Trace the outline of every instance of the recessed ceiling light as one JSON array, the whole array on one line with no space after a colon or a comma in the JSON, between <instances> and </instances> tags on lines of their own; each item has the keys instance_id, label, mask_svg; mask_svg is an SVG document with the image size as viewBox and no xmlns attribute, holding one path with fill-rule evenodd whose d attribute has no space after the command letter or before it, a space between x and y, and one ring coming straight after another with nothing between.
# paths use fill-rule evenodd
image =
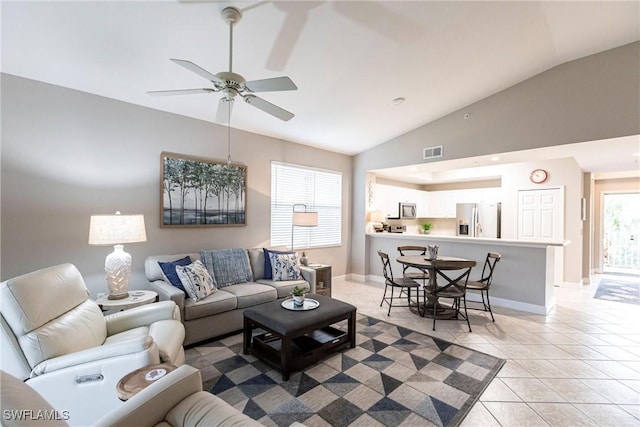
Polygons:
<instances>
[{"instance_id":1,"label":"recessed ceiling light","mask_svg":"<svg viewBox=\"0 0 640 427\"><path fill-rule=\"evenodd\" d=\"M403 97L398 97L392 100L392 104L395 106L397 106L401 104L405 101L405 98Z\"/></svg>"},{"instance_id":2,"label":"recessed ceiling light","mask_svg":"<svg viewBox=\"0 0 640 427\"><path fill-rule=\"evenodd\" d=\"M489 159L492 161L497 161L501 158L498 156L493 156Z\"/></svg>"}]
</instances>

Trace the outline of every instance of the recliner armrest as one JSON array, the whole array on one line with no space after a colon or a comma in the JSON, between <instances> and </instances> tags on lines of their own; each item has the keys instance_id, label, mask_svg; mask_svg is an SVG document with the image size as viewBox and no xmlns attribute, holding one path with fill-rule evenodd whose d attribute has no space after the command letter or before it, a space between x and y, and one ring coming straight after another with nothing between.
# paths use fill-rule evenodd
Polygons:
<instances>
[{"instance_id":1,"label":"recliner armrest","mask_svg":"<svg viewBox=\"0 0 640 427\"><path fill-rule=\"evenodd\" d=\"M107 329L107 336L111 336L124 331L138 327L144 326L148 326L155 322L163 320L176 320L180 321L180 313L176 304L172 301L162 301L160 302L146 305L115 313L105 316L105 320Z\"/></svg>"},{"instance_id":2,"label":"recliner armrest","mask_svg":"<svg viewBox=\"0 0 640 427\"><path fill-rule=\"evenodd\" d=\"M87 349L85 350L45 360L34 367L31 373L31 378L44 374L70 367L113 357L141 352L147 349L155 343L150 335L143 338L134 339Z\"/></svg>"},{"instance_id":3,"label":"recliner armrest","mask_svg":"<svg viewBox=\"0 0 640 427\"><path fill-rule=\"evenodd\" d=\"M202 390L202 382L199 370L188 365L182 365L162 378L145 388L127 401L123 405L96 421L93 425L97 427L102 426L125 426L156 425L164 419L168 411L190 395Z\"/></svg>"}]
</instances>

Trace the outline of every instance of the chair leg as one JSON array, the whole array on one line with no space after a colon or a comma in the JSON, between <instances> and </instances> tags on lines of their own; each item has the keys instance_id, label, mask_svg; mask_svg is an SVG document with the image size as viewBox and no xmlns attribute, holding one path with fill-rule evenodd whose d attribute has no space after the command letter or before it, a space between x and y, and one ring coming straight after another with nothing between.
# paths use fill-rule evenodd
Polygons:
<instances>
[{"instance_id":1,"label":"chair leg","mask_svg":"<svg viewBox=\"0 0 640 427\"><path fill-rule=\"evenodd\" d=\"M466 320L468 325L469 331L470 332L472 332L468 315L466 301L466 295L461 298L463 298L465 315Z\"/></svg>"},{"instance_id":2,"label":"chair leg","mask_svg":"<svg viewBox=\"0 0 640 427\"><path fill-rule=\"evenodd\" d=\"M391 296L389 304L388 315L389 317L390 315L390 311L393 304L394 291L394 287L392 285L391 290Z\"/></svg>"},{"instance_id":3,"label":"chair leg","mask_svg":"<svg viewBox=\"0 0 640 427\"><path fill-rule=\"evenodd\" d=\"M381 301L380 306L381 308L384 302L386 297L387 289L388 286L385 282L385 288L382 300Z\"/></svg>"},{"instance_id":4,"label":"chair leg","mask_svg":"<svg viewBox=\"0 0 640 427\"><path fill-rule=\"evenodd\" d=\"M486 290L487 296L487 306L489 310L492 320L492 322L496 322L495 321L492 311L490 303L489 293L488 289ZM483 299L484 301L484 298Z\"/></svg>"},{"instance_id":5,"label":"chair leg","mask_svg":"<svg viewBox=\"0 0 640 427\"><path fill-rule=\"evenodd\" d=\"M437 310L437 301L435 301L433 307L434 305L433 314L433 325L432 330L435 331L436 318ZM425 309L426 311L426 307L425 305Z\"/></svg>"}]
</instances>

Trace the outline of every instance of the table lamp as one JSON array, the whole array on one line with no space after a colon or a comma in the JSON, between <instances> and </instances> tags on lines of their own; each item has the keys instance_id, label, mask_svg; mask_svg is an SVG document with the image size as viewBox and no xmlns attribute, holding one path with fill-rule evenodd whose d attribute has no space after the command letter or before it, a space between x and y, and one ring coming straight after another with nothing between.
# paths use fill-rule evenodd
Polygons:
<instances>
[{"instance_id":1,"label":"table lamp","mask_svg":"<svg viewBox=\"0 0 640 427\"><path fill-rule=\"evenodd\" d=\"M292 226L291 249L293 252L294 244L294 227L314 227L318 225L318 213L316 212L307 211L307 206L304 204L294 204L292 210L293 208L292 219ZM305 211L296 211L296 207L303 207Z\"/></svg>"},{"instance_id":2,"label":"table lamp","mask_svg":"<svg viewBox=\"0 0 640 427\"><path fill-rule=\"evenodd\" d=\"M131 271L131 255L123 250L123 243L143 242L147 240L143 215L121 215L119 211L114 215L92 215L90 220L89 245L114 245L114 251L105 258L105 269L108 288L108 299L122 299L128 297L128 284Z\"/></svg>"}]
</instances>

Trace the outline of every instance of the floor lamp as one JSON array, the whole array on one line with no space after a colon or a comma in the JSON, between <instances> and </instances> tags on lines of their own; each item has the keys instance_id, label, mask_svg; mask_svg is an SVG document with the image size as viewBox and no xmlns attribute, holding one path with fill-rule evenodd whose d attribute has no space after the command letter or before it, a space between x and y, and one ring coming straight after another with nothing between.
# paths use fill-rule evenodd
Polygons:
<instances>
[{"instance_id":1,"label":"floor lamp","mask_svg":"<svg viewBox=\"0 0 640 427\"><path fill-rule=\"evenodd\" d=\"M294 204L292 210L292 221L291 244L291 250L294 251L294 227L314 227L318 225L318 213L316 212L307 211L307 207L306 204ZM296 207L302 207L305 209L303 211L297 210L296 211Z\"/></svg>"}]
</instances>

